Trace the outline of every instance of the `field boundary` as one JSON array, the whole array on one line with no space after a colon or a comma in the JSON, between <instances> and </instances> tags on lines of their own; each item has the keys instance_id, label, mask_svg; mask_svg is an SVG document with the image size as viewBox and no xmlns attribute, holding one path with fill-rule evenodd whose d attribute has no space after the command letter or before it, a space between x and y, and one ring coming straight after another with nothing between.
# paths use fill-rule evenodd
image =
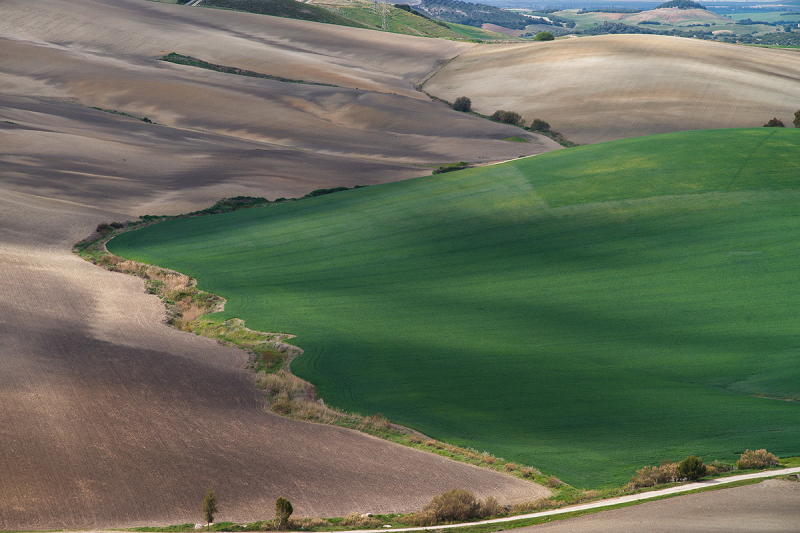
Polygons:
<instances>
[{"instance_id":1,"label":"field boundary","mask_svg":"<svg viewBox=\"0 0 800 533\"><path fill-rule=\"evenodd\" d=\"M679 495L685 493L721 488L725 485L754 480L762 480L783 475L800 474L800 467L789 468L745 474L689 483L674 487L618 497L527 514L463 523L424 527L392 528L396 532L404 532L452 529L495 524L500 524L584 511L597 510L629 504L634 504L650 500ZM352 530L339 533L376 533L385 532L386 528L372 530Z\"/></svg>"}]
</instances>

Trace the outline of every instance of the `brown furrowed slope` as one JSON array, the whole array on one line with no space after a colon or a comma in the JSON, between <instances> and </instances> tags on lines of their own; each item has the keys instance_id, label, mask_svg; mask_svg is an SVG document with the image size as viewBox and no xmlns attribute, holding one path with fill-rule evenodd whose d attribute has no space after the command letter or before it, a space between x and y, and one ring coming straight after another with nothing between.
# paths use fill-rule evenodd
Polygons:
<instances>
[{"instance_id":1,"label":"brown furrowed slope","mask_svg":"<svg viewBox=\"0 0 800 533\"><path fill-rule=\"evenodd\" d=\"M0 5L0 89L5 94L69 98L81 105L119 111L174 127L212 132L300 150L349 157L418 164L509 159L559 148L552 140L456 112L415 90L413 86L432 70L471 45L248 14L131 0L30 2L10 0ZM157 61L171 51L214 63L286 78L338 85L330 87L257 79ZM532 141L524 145L501 140L521 133Z\"/></svg>"},{"instance_id":2,"label":"brown furrowed slope","mask_svg":"<svg viewBox=\"0 0 800 533\"><path fill-rule=\"evenodd\" d=\"M456 486L511 502L544 495L546 489L517 479L448 460L343 429L282 419L268 412L262 395L254 386L243 352L162 325L163 307L156 297L145 294L140 279L104 271L70 254L70 245L89 233L98 222L131 218L141 212L181 212L225 195L278 193L292 197L332 179L326 173L345 177L343 183L363 182L373 175L407 176L408 168L372 162L357 162L281 149L265 150L255 143L203 133L175 130L70 105L0 96L0 119L0 138L0 400L0 530L105 527L200 522L199 503L207 487L215 488L220 504L219 520L243 521L270 517L277 496L289 497L300 515L342 515L352 511L411 511L434 495Z\"/></svg>"},{"instance_id":3,"label":"brown furrowed slope","mask_svg":"<svg viewBox=\"0 0 800 533\"><path fill-rule=\"evenodd\" d=\"M608 35L528 44L478 46L462 53L436 73L425 85L425 90L448 101L462 95L470 97L475 110L486 114L502 109L517 111L528 121L540 117L575 143L591 143L651 134L695 129L760 126L774 116L789 124L800 105L800 55L795 52L740 46L681 38L649 35Z\"/></svg>"},{"instance_id":4,"label":"brown furrowed slope","mask_svg":"<svg viewBox=\"0 0 800 533\"><path fill-rule=\"evenodd\" d=\"M161 302L143 292L141 280L101 270L71 255L70 247L104 221L132 219L141 214L172 214L199 209L227 196L299 197L317 188L376 184L430 173L420 165L505 159L558 148L551 140L455 112L415 91L412 84L468 45L405 37L253 15L129 0L19 1L0 2L0 278L0 526L0 530L104 527L199 522L199 504L207 487L215 488L220 506L219 520L244 521L271 517L277 496L289 497L300 516L342 515L352 511L414 511L436 494L457 486L510 502L535 498L548 492L542 487L338 428L286 420L269 413L240 352L164 326ZM272 75L338 85L323 87L243 77L157 61L170 51ZM499 140L520 133L532 140L525 144ZM94 110L91 106L127 113L133 117Z\"/></svg>"}]
</instances>

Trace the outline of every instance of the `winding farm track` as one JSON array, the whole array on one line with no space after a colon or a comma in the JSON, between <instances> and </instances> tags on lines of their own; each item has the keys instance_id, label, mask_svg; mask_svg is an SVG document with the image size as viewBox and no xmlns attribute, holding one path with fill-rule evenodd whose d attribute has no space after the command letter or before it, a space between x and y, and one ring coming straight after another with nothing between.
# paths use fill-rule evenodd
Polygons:
<instances>
[{"instance_id":1,"label":"winding farm track","mask_svg":"<svg viewBox=\"0 0 800 533\"><path fill-rule=\"evenodd\" d=\"M413 81L463 45L391 36L295 21L131 0L19 1L0 2L0 489L0 530L111 527L199 521L198 506L207 487L215 488L220 504L220 520L243 521L270 517L277 496L289 497L299 515L328 516L357 511L410 511L455 485L511 502L535 498L547 492L543 487L338 428L292 421L270 414L245 365L244 353L164 326L161 302L144 293L141 280L100 270L71 254L70 247L103 221L132 219L140 214L177 213L204 207L227 195L298 196L320 187L379 183L425 174L419 165L484 158L495 160L557 148L551 141L536 136L526 145L499 140L519 131L456 113L413 90ZM334 83L342 88L290 84L235 76L155 61L162 53L189 51L203 59L277 75ZM89 108L111 109L154 120L158 125Z\"/></svg>"}]
</instances>

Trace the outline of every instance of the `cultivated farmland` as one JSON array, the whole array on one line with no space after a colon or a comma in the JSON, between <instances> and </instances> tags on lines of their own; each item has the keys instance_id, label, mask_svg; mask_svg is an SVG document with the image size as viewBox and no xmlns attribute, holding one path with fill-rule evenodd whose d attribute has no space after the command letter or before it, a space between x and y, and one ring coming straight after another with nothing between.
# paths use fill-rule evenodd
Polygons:
<instances>
[{"instance_id":1,"label":"cultivated farmland","mask_svg":"<svg viewBox=\"0 0 800 533\"><path fill-rule=\"evenodd\" d=\"M800 104L800 56L794 52L754 48L684 38L649 35L607 35L595 37L560 40L544 43L498 45L490 47L476 47L464 52L437 72L424 86L425 90L449 101L463 95L470 97L475 110L488 115L501 108L519 112L528 123L534 118L544 119L571 140L582 144L666 132L708 128L753 127L762 125L774 115L789 123Z\"/></svg>"},{"instance_id":2,"label":"cultivated farmland","mask_svg":"<svg viewBox=\"0 0 800 533\"><path fill-rule=\"evenodd\" d=\"M242 317L251 328L294 333L306 353L292 364L296 373L318 385L326 402L346 409L386 415L430 435L544 469L578 486L595 486L626 481L636 467L695 453L707 459L729 459L747 447L767 447L779 454L796 453L800 413L797 388L798 321L794 259L799 249L797 213L800 131L763 129L686 132L578 148L495 166L367 188L294 203L203 218L177 220L122 235L108 245L113 253L185 272L198 278L201 287L228 298L227 309L216 318Z\"/></svg>"}]
</instances>

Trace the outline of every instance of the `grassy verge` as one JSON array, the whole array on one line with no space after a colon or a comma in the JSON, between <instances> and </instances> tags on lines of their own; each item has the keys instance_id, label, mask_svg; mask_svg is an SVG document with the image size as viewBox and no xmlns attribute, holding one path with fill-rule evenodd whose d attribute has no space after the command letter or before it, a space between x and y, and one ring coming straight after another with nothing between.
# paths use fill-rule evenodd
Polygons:
<instances>
[{"instance_id":1,"label":"grassy verge","mask_svg":"<svg viewBox=\"0 0 800 533\"><path fill-rule=\"evenodd\" d=\"M214 71L225 73L289 83L293 83L322 86L335 87L339 87L331 84L295 79L293 79L270 75L234 67L219 65L200 60L192 57L172 52L163 56L159 60L176 64L191 66Z\"/></svg>"}]
</instances>

